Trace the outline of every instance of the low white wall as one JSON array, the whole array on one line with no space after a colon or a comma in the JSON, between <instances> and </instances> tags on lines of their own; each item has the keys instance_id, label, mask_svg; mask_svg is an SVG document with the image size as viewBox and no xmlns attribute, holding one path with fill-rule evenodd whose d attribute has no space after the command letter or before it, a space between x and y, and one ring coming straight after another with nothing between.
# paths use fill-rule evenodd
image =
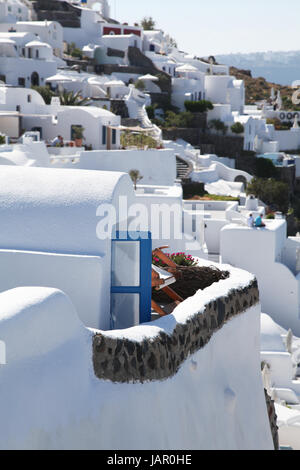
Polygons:
<instances>
[{"instance_id":1,"label":"low white wall","mask_svg":"<svg viewBox=\"0 0 300 470\"><path fill-rule=\"evenodd\" d=\"M146 151L142 150L120 150L102 151L82 152L80 155L80 161L77 163L68 162L70 163L55 162L53 165L54 168L76 168L90 170L117 171L130 172L130 170L137 169L143 177L140 184L147 185L158 185L173 186L176 178L176 160L173 150L162 150L150 149Z\"/></svg>"},{"instance_id":2,"label":"low white wall","mask_svg":"<svg viewBox=\"0 0 300 470\"><path fill-rule=\"evenodd\" d=\"M184 201L184 209L192 211L205 211L202 215L204 218L204 239L209 253L220 254L220 238L221 230L224 226L229 224L230 215L234 214L238 219L240 216L238 211L237 213L238 202L217 201ZM210 215L209 210L214 213ZM227 214L224 214L225 210Z\"/></svg>"},{"instance_id":3,"label":"low white wall","mask_svg":"<svg viewBox=\"0 0 300 470\"><path fill-rule=\"evenodd\" d=\"M228 263L240 268L245 269L255 274L258 280L263 311L272 317L276 322L287 330L291 328L296 335L300 337L299 302L300 276L296 277L288 267L276 261L280 259L281 252L285 243L286 221L276 221L267 222L268 229L253 229L246 227L241 227L234 225L229 225L223 228L221 232L221 256L222 262Z\"/></svg>"},{"instance_id":4,"label":"low white wall","mask_svg":"<svg viewBox=\"0 0 300 470\"><path fill-rule=\"evenodd\" d=\"M231 182L235 182L237 177L243 177L248 182L252 181L252 176L246 172L241 170L233 169L235 168L230 168L224 164L217 161L209 166L206 170L194 171L192 175L192 179L199 182L208 183L214 182L220 179Z\"/></svg>"},{"instance_id":5,"label":"low white wall","mask_svg":"<svg viewBox=\"0 0 300 470\"><path fill-rule=\"evenodd\" d=\"M298 148L300 144L300 132L296 131L297 132L291 130L287 131L275 131L274 134L275 140L279 142L279 147L280 151L283 150L293 150L298 149Z\"/></svg>"},{"instance_id":6,"label":"low white wall","mask_svg":"<svg viewBox=\"0 0 300 470\"><path fill-rule=\"evenodd\" d=\"M285 246L282 253L282 262L288 266L294 274L296 273L297 253L298 250L300 250L300 237L291 237L287 238Z\"/></svg>"},{"instance_id":7,"label":"low white wall","mask_svg":"<svg viewBox=\"0 0 300 470\"><path fill-rule=\"evenodd\" d=\"M270 368L271 380L272 381L271 386L275 388L284 388L291 389L293 377L293 372L291 356L288 352L261 351L261 360L266 362Z\"/></svg>"},{"instance_id":8,"label":"low white wall","mask_svg":"<svg viewBox=\"0 0 300 470\"><path fill-rule=\"evenodd\" d=\"M233 158L223 157L219 157L215 155L210 155L211 162L212 161L214 161L222 164L230 168L235 169L235 159Z\"/></svg>"},{"instance_id":9,"label":"low white wall","mask_svg":"<svg viewBox=\"0 0 300 470\"><path fill-rule=\"evenodd\" d=\"M134 34L129 34L131 35L102 35L101 37L100 44L106 46L106 47L115 49L127 52L128 47L137 47L141 50L141 41L142 41L140 37Z\"/></svg>"},{"instance_id":10,"label":"low white wall","mask_svg":"<svg viewBox=\"0 0 300 470\"><path fill-rule=\"evenodd\" d=\"M219 254L220 252L220 239L221 229L228 224L228 221L220 218L220 220L214 219L205 219L205 239L209 254L210 253Z\"/></svg>"},{"instance_id":11,"label":"low white wall","mask_svg":"<svg viewBox=\"0 0 300 470\"><path fill-rule=\"evenodd\" d=\"M214 108L213 110L209 110L207 114L207 118L208 122L215 119L219 119L223 121L232 121L232 125L234 123L231 112L231 108L230 104L218 104L214 104ZM218 102L214 100L210 100L215 103L219 103ZM208 96L207 99L209 100Z\"/></svg>"},{"instance_id":12,"label":"low white wall","mask_svg":"<svg viewBox=\"0 0 300 470\"><path fill-rule=\"evenodd\" d=\"M106 329L110 329L110 269L106 269L108 264L104 257L64 255L52 253L45 253L5 250L0 250L0 263L2 267L0 274L0 292L23 286L36 286L57 288L65 292L72 301L82 322L88 327Z\"/></svg>"},{"instance_id":13,"label":"low white wall","mask_svg":"<svg viewBox=\"0 0 300 470\"><path fill-rule=\"evenodd\" d=\"M280 151L280 145L278 141L264 141L262 142L261 153L276 153ZM286 150L285 148L284 150Z\"/></svg>"},{"instance_id":14,"label":"low white wall","mask_svg":"<svg viewBox=\"0 0 300 470\"><path fill-rule=\"evenodd\" d=\"M230 168L221 163L217 162L215 164L219 175L220 177L221 178L227 181L235 181L235 179L239 176L243 176L249 183L252 179L252 176L248 173L244 171Z\"/></svg>"},{"instance_id":15,"label":"low white wall","mask_svg":"<svg viewBox=\"0 0 300 470\"><path fill-rule=\"evenodd\" d=\"M0 415L0 449L104 449L121 450L140 449L183 450L196 449L211 450L273 449L260 369L259 337L260 325L260 308L259 303L233 319L214 335L208 344L186 360L176 375L167 380L132 384L122 384L96 379L93 369L92 356L92 333L81 324L71 303L61 292L49 289L31 288L21 288L0 294L0 337L7 345L7 365L0 368L1 388ZM237 286L247 285L251 276L238 270L232 270L233 278L218 283L218 295L214 286L207 289L206 295L200 292L177 308L173 315L152 323L113 334L133 338L152 338L163 332L170 334L177 323L184 322L203 307L206 302L228 292Z\"/></svg>"}]
</instances>

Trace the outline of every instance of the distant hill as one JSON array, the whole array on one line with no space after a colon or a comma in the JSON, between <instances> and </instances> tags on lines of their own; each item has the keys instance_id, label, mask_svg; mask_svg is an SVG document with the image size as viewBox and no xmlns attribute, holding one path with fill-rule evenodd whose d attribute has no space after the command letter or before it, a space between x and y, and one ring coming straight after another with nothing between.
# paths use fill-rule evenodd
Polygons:
<instances>
[{"instance_id":1,"label":"distant hill","mask_svg":"<svg viewBox=\"0 0 300 470\"><path fill-rule=\"evenodd\" d=\"M299 110L300 108L293 105L291 99L294 89L288 86L283 86L277 83L269 82L263 77L258 77L256 78L252 77L252 73L250 70L240 69L234 67L230 67L230 74L233 75L238 79L244 80L245 84L246 94L246 104L253 104L257 101L259 101L270 98L271 90L273 87L276 93L280 90L281 97L283 101L283 108L287 110Z\"/></svg>"},{"instance_id":2,"label":"distant hill","mask_svg":"<svg viewBox=\"0 0 300 470\"><path fill-rule=\"evenodd\" d=\"M214 56L218 63L233 66L239 69L251 69L253 77L265 77L268 81L287 86L291 85L293 81L300 80L300 51L277 52L269 51L267 52L259 52L246 54L240 53L234 54L218 55Z\"/></svg>"}]
</instances>

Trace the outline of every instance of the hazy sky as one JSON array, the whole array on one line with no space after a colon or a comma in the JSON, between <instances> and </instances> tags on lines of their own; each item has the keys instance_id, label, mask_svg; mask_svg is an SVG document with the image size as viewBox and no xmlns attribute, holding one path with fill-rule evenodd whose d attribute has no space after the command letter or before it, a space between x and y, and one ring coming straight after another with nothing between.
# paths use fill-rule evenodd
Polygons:
<instances>
[{"instance_id":1,"label":"hazy sky","mask_svg":"<svg viewBox=\"0 0 300 470\"><path fill-rule=\"evenodd\" d=\"M153 0L109 0L111 7L111 13L118 21L131 23L138 22L145 16L152 16L157 23L157 27L167 32L177 40L179 48L187 52L203 56L234 52L251 52L273 50L300 50L300 0L294 0Z\"/></svg>"}]
</instances>

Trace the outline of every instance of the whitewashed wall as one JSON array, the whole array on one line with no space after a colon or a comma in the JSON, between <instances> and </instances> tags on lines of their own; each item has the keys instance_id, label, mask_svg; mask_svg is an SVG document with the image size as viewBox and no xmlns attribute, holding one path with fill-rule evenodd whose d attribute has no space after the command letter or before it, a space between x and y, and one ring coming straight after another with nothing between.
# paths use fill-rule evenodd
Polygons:
<instances>
[{"instance_id":1,"label":"whitewashed wall","mask_svg":"<svg viewBox=\"0 0 300 470\"><path fill-rule=\"evenodd\" d=\"M1 385L0 420L0 448L5 449L156 449L166 450L177 449L227 450L258 449L272 450L273 446L260 371L260 304L255 305L230 321L214 335L208 344L186 360L174 377L165 380L133 384L113 383L107 380L98 380L94 374L92 359L92 333L82 325L73 306L63 293L51 289L26 288L5 292L0 295L0 337L7 345L7 365L0 368ZM161 331L172 332L177 322L184 322L208 301L219 295L211 286L204 301L202 293L179 306L174 315L150 324L121 332L107 333L122 337L153 339ZM225 295L232 287L244 285L245 276L236 271L234 279L223 281Z\"/></svg>"},{"instance_id":2,"label":"whitewashed wall","mask_svg":"<svg viewBox=\"0 0 300 470\"><path fill-rule=\"evenodd\" d=\"M6 83L10 85L18 86L18 78L25 78L25 85L30 88L31 84L31 74L34 72L38 72L40 79L40 86L43 86L45 84L45 80L49 77L56 74L57 68L57 64L55 60L41 60L35 59L4 57L0 57L0 64L1 74L6 76Z\"/></svg>"},{"instance_id":3,"label":"whitewashed wall","mask_svg":"<svg viewBox=\"0 0 300 470\"><path fill-rule=\"evenodd\" d=\"M299 305L300 303L300 275L295 276L289 268L283 262L282 254L286 241L286 222L277 220L268 222L267 220L268 229L254 229L232 225L228 225L221 230L221 256L222 262L232 264L232 265L249 271L256 275L259 284L262 307L263 311L270 315L277 323L287 329L291 328L296 335L300 335Z\"/></svg>"},{"instance_id":4,"label":"whitewashed wall","mask_svg":"<svg viewBox=\"0 0 300 470\"><path fill-rule=\"evenodd\" d=\"M94 328L109 329L110 325L110 277L105 266L110 262L103 256L89 256L67 255L51 253L5 250L0 250L0 263L2 267L0 274L0 292L22 286L36 286L57 288L64 291L71 299L78 313L80 320L88 327Z\"/></svg>"},{"instance_id":5,"label":"whitewashed wall","mask_svg":"<svg viewBox=\"0 0 300 470\"><path fill-rule=\"evenodd\" d=\"M274 133L275 141L276 139L279 143L279 149L282 150L297 150L300 144L300 130L298 131L275 131Z\"/></svg>"},{"instance_id":6,"label":"whitewashed wall","mask_svg":"<svg viewBox=\"0 0 300 470\"><path fill-rule=\"evenodd\" d=\"M150 149L146 151L142 150L120 150L104 151L82 152L80 155L80 163L65 163L55 162L52 167L63 168L73 168L88 169L108 171L121 171L128 172L133 169L137 169L143 177L140 183L148 185L156 185L173 186L176 178L176 160L173 150L162 150Z\"/></svg>"}]
</instances>

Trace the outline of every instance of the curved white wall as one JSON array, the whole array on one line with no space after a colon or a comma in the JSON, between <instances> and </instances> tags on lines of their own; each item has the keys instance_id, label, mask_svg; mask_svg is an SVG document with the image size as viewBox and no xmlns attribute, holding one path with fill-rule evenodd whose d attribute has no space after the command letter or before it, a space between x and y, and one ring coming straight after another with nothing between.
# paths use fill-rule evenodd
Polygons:
<instances>
[{"instance_id":1,"label":"curved white wall","mask_svg":"<svg viewBox=\"0 0 300 470\"><path fill-rule=\"evenodd\" d=\"M0 413L0 449L160 449L164 450L179 449L185 450L194 449L262 449L271 450L273 446L267 413L260 370L259 338L260 306L256 305L226 324L205 347L187 359L176 375L168 380L134 384L121 384L97 379L93 372L92 355L92 333L81 324L71 303L61 292L49 289L33 288L24 288L0 294L0 337L7 345L7 365L0 367L1 390ZM182 304L181 313L144 326L122 332L134 337L153 337L161 331L172 332L175 321L185 321L194 311L196 303L191 299ZM239 283L223 281L229 287Z\"/></svg>"}]
</instances>

